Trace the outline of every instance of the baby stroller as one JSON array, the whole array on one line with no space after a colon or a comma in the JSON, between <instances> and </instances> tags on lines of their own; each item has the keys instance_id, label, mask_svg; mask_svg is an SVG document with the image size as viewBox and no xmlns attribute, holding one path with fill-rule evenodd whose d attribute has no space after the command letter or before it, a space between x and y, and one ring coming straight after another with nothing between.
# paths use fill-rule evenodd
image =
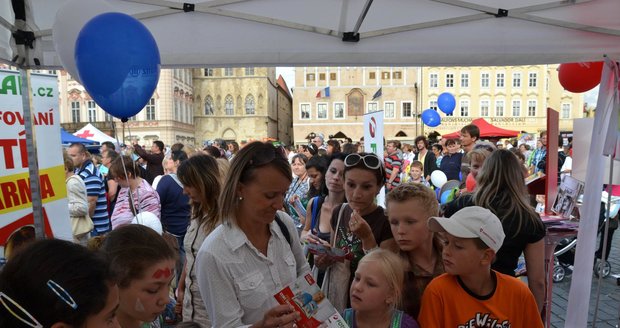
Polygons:
<instances>
[{"instance_id":1,"label":"baby stroller","mask_svg":"<svg viewBox=\"0 0 620 328\"><path fill-rule=\"evenodd\" d=\"M618 209L620 209L619 199L612 199L612 205L610 213L610 217L607 217L606 210L607 195L604 191L603 199L599 214L598 232L599 236L599 247L595 254L595 259L593 271L596 277L601 276L605 279L611 272L611 266L608 259L614 232L618 227ZM577 237L563 238L558 244L554 252L553 282L561 282L568 275L572 274L572 267L574 263L575 252L575 248L577 241ZM604 243L604 238L605 222L609 219L609 225L607 243ZM605 258L602 259L603 247L606 247Z\"/></svg>"}]
</instances>

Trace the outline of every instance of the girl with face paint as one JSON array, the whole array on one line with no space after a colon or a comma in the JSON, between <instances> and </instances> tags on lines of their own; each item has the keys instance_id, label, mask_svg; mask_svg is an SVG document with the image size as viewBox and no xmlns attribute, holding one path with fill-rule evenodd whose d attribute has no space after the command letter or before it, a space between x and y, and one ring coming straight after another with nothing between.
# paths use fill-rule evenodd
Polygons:
<instances>
[{"instance_id":1,"label":"girl with face paint","mask_svg":"<svg viewBox=\"0 0 620 328\"><path fill-rule=\"evenodd\" d=\"M118 324L123 328L163 327L161 315L170 301L170 284L175 275L175 266L178 252L165 241L163 237L150 228L142 225L133 224L121 227L108 234L103 243L102 249L109 257L111 264L111 270L117 275L119 283L119 307L117 311Z\"/></svg>"}]
</instances>

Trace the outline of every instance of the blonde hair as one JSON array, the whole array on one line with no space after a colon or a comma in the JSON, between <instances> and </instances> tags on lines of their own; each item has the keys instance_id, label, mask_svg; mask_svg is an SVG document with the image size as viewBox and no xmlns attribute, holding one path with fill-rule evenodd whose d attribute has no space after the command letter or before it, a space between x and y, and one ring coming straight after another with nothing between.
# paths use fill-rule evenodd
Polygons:
<instances>
[{"instance_id":1,"label":"blonde hair","mask_svg":"<svg viewBox=\"0 0 620 328\"><path fill-rule=\"evenodd\" d=\"M367 254L361 259L359 264L366 263L375 262L381 270L386 282L393 293L394 299L394 304L392 304L392 308L400 308L402 302L402 298L404 279L405 266L402 259L397 255L389 250L377 249Z\"/></svg>"},{"instance_id":2,"label":"blonde hair","mask_svg":"<svg viewBox=\"0 0 620 328\"><path fill-rule=\"evenodd\" d=\"M466 156L467 161L470 163L475 159L477 162L484 163L484 162L491 154L491 152L486 149L482 148L476 148L467 153Z\"/></svg>"},{"instance_id":3,"label":"blonde hair","mask_svg":"<svg viewBox=\"0 0 620 328\"><path fill-rule=\"evenodd\" d=\"M404 183L395 188L387 194L386 202L388 214L389 216L389 207L390 203L397 202L399 203L407 201L411 199L418 200L423 208L413 210L424 210L428 217L439 215L439 206L434 192L428 187L421 184L409 183Z\"/></svg>"}]
</instances>

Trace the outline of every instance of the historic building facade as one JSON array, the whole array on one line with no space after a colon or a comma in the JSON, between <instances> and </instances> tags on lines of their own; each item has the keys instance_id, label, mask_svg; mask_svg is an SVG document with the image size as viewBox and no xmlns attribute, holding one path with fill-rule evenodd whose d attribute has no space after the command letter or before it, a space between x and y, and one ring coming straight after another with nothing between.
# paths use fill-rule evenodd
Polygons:
<instances>
[{"instance_id":1,"label":"historic building facade","mask_svg":"<svg viewBox=\"0 0 620 328\"><path fill-rule=\"evenodd\" d=\"M476 118L483 117L492 124L507 129L531 132L538 132L546 129L546 108L551 107L560 113L560 131L572 131L572 119L585 116L583 94L576 94L565 91L559 83L557 72L558 65L534 65L530 66L488 67L430 67L426 68L406 67L299 67L295 69L296 82L293 113L296 144L305 143L311 133L322 133L326 138L330 135L346 136L358 141L363 135L362 115L371 111L384 110L384 134L386 139L413 140L417 135L434 131L444 134L456 131ZM427 108L437 109L437 97L444 92L449 92L456 97L456 109L451 117L441 112L442 122L437 128L421 125L419 114ZM374 98L380 88L382 94ZM329 97L324 91L329 86Z\"/></svg>"},{"instance_id":2,"label":"historic building facade","mask_svg":"<svg viewBox=\"0 0 620 328\"><path fill-rule=\"evenodd\" d=\"M194 70L194 82L196 99L194 109L196 139L201 142L208 140L223 139L228 141L277 140L289 144L292 139L292 97L282 77L275 79L275 68L245 67L229 68L207 68Z\"/></svg>"},{"instance_id":3,"label":"historic building facade","mask_svg":"<svg viewBox=\"0 0 620 328\"><path fill-rule=\"evenodd\" d=\"M419 96L419 69L412 67L296 67L295 72L295 82L293 106L293 118L295 144L307 143L310 136L321 133L327 138L333 136L340 138L348 137L358 142L363 135L363 115L371 111L384 110L384 132L386 139L412 139L422 130L416 117L420 109L418 102Z\"/></svg>"},{"instance_id":4,"label":"historic building facade","mask_svg":"<svg viewBox=\"0 0 620 328\"><path fill-rule=\"evenodd\" d=\"M194 105L192 69L161 69L158 86L149 102L141 112L134 116L125 124L103 111L94 101L80 84L64 71L58 71L60 112L61 125L69 132L73 132L79 129L89 122L104 132L114 136L114 128L119 141L127 143L137 140L141 144L149 144L156 140L161 140L167 145L179 142L187 144L195 144L193 111Z\"/></svg>"},{"instance_id":5,"label":"historic building facade","mask_svg":"<svg viewBox=\"0 0 620 328\"><path fill-rule=\"evenodd\" d=\"M512 130L532 132L539 132L546 129L546 110L549 106L560 113L559 131L572 131L572 119L584 117L584 94L575 94L564 90L558 79L557 69L559 65L529 65L531 66L479 67L435 67L421 68L423 79L420 89L423 107L437 109L437 97L444 92L449 92L456 97L456 106L453 116L447 116L439 110L442 120L441 125L435 128L425 127L425 133L435 130L442 134L454 132L470 122L473 118L483 117L490 123L499 127Z\"/></svg>"}]
</instances>

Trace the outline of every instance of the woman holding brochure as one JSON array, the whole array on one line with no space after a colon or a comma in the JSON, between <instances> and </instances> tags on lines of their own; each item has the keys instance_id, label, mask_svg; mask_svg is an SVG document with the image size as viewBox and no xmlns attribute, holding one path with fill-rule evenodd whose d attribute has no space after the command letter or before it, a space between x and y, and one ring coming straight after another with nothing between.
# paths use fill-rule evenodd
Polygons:
<instances>
[{"instance_id":1,"label":"woman holding brochure","mask_svg":"<svg viewBox=\"0 0 620 328\"><path fill-rule=\"evenodd\" d=\"M290 305L279 305L274 296L285 287L294 283L298 277L309 271L294 224L289 216L281 210L285 195L292 179L291 167L282 149L269 143L253 142L242 148L232 161L220 198L220 213L223 223L210 234L200 248L197 258L197 276L201 293L213 327L236 327L246 325L254 327L291 327L299 316Z\"/></svg>"},{"instance_id":2,"label":"woman holding brochure","mask_svg":"<svg viewBox=\"0 0 620 328\"><path fill-rule=\"evenodd\" d=\"M305 215L297 212L301 211L295 207L302 205L302 212L308 202L308 193L310 185L310 179L307 173L305 166L308 160L306 156L302 154L297 154L292 158L291 167L293 172L294 178L287 191L285 198L285 209L294 221L298 231L301 231L305 224Z\"/></svg>"}]
</instances>

